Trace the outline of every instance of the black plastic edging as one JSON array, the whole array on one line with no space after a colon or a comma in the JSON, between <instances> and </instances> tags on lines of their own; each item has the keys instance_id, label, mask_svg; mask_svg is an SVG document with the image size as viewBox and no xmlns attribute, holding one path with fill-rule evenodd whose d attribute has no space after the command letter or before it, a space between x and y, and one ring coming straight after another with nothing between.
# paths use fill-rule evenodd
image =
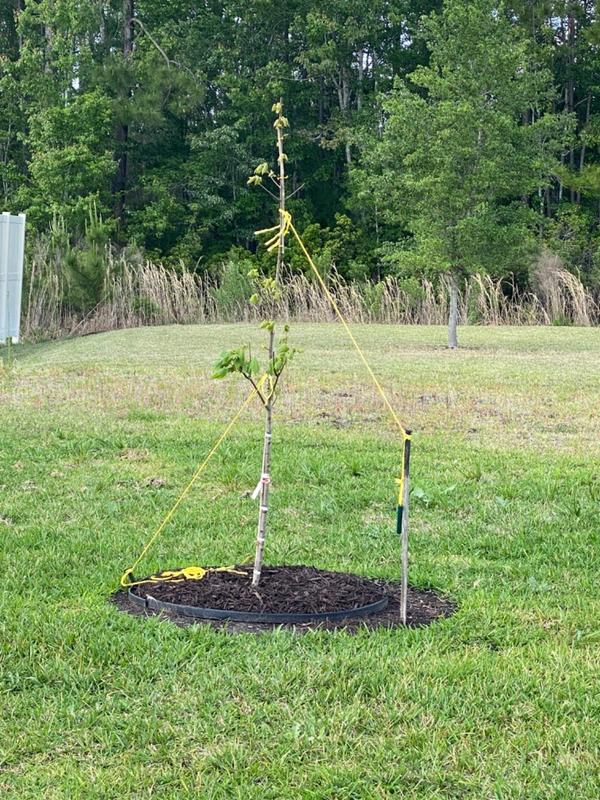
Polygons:
<instances>
[{"instance_id":1,"label":"black plastic edging","mask_svg":"<svg viewBox=\"0 0 600 800\"><path fill-rule=\"evenodd\" d=\"M201 619L224 620L229 620L241 622L270 624L275 623L298 623L360 617L383 610L388 604L388 598L384 597L373 603L355 608L328 612L298 613L252 612L245 612L232 610L203 608L194 606L184 605L158 600L150 595L143 597L136 594L130 589L129 594L130 599L136 603L152 610L165 610Z\"/></svg>"}]
</instances>

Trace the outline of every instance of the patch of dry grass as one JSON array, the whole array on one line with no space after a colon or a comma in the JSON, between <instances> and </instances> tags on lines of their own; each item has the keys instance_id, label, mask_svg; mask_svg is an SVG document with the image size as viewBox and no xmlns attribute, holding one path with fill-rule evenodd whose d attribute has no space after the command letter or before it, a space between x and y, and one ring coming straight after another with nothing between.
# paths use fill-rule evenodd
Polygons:
<instances>
[{"instance_id":1,"label":"patch of dry grass","mask_svg":"<svg viewBox=\"0 0 600 800\"><path fill-rule=\"evenodd\" d=\"M575 451L582 446L595 451L600 450L600 416L597 412L600 389L600 330L589 328L467 328L462 331L463 348L453 353L444 347L444 329L428 326L354 326L358 337L377 373L381 376L402 418L418 432L429 434L451 434L499 446L562 447ZM160 423L170 416L183 414L196 419L221 420L236 406L246 388L240 384L214 381L210 377L213 363L221 350L245 340L260 348L261 334L253 325L178 326L130 330L18 348L14 366L0 381L0 401L4 407L41 410L59 417L67 411L72 417L111 415ZM359 359L337 324L297 324L292 327L292 342L303 351L286 377L286 389L275 412L285 422L379 430L386 416ZM246 418L257 419L256 411L250 411Z\"/></svg>"},{"instance_id":2,"label":"patch of dry grass","mask_svg":"<svg viewBox=\"0 0 600 800\"><path fill-rule=\"evenodd\" d=\"M276 301L269 293L259 294L257 303L248 302L252 290L246 276L247 268L233 263L223 265L219 276L182 270L176 271L154 263L129 263L123 255L117 259L109 251L106 256L103 295L99 303L85 314L75 311L64 299L67 294L63 276L43 260L30 265L22 327L23 335L33 340L69 333L87 334L146 325L195 324L256 321L265 317L308 322L335 322L336 316L321 288L309 275L295 272L286 275ZM460 286L458 312L460 321L488 325L577 324L588 325L600 322L599 297L584 286L577 276L566 270L558 257L544 251L533 269L534 291L522 291L512 277L496 279L476 273ZM332 268L327 280L345 317L355 323L414 324L444 324L448 317L449 280L443 275L435 284L428 280L406 282L390 276L375 284L368 281L347 283Z\"/></svg>"},{"instance_id":3,"label":"patch of dry grass","mask_svg":"<svg viewBox=\"0 0 600 800\"><path fill-rule=\"evenodd\" d=\"M473 441L512 445L578 448L583 440L594 451L600 447L600 416L596 410L600 387L600 331L592 328L466 328L461 331L462 348L455 352L445 349L443 327L360 325L354 327L362 346L387 388L402 418L421 434L459 434ZM221 350L247 340L260 348L261 334L254 325L178 326L129 330L37 345L27 345L18 350L13 370L5 374L0 387L2 404L14 407L42 409L49 413L78 415L115 415L132 420L163 422L172 414L207 420L225 420L246 389L242 384L212 381L211 367ZM385 416L365 370L337 324L294 324L291 341L303 350L286 377L286 387L275 413L289 424L306 422L342 428L379 429ZM247 419L257 418L257 412L250 411Z\"/></svg>"}]
</instances>

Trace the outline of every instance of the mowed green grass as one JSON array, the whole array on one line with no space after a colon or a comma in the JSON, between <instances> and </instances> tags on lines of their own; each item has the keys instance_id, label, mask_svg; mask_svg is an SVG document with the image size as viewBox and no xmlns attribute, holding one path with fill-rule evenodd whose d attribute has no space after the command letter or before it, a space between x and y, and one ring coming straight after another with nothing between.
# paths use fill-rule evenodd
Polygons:
<instances>
[{"instance_id":1,"label":"mowed green grass","mask_svg":"<svg viewBox=\"0 0 600 800\"><path fill-rule=\"evenodd\" d=\"M250 326L147 328L15 349L16 361L0 378L0 796L13 800L117 798L287 800L567 798L596 800L600 795L600 598L597 585L600 568L600 330L569 328L469 328L461 331L463 350L448 352L442 328L356 326L356 334L403 418L415 428L411 522L411 580L417 586L434 587L458 600L457 614L426 629L294 634L286 630L255 636L126 616L107 601L123 570L133 561L245 394L240 383L210 381L211 364L223 349L251 339L257 347L262 334ZM399 575L400 555L393 524L400 443L339 325L293 325L290 340L303 351L290 368L276 412L273 467L274 487L267 555L269 563L304 563L392 578ZM257 406L247 413L147 559L141 571L184 564L230 564L252 553L257 508L244 493L254 487L260 471L261 417Z\"/></svg>"}]
</instances>

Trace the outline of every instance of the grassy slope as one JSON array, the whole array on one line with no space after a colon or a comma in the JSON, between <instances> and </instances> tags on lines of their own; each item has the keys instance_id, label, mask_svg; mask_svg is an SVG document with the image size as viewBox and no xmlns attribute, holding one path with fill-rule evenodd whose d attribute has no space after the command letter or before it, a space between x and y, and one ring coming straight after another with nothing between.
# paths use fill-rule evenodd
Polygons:
<instances>
[{"instance_id":1,"label":"grassy slope","mask_svg":"<svg viewBox=\"0 0 600 800\"><path fill-rule=\"evenodd\" d=\"M600 797L600 696L596 685L600 642L598 569L600 331L577 329L465 329L463 350L452 354L443 348L444 332L435 328L358 328L358 335L402 414L415 428L411 579L453 594L461 604L456 616L426 630L376 633L242 636L122 616L105 599L242 396L243 386L204 380L219 350L258 334L243 325L135 330L19 349L15 368L0 378L0 704L0 794L8 798L231 798L351 800L358 798L590 798ZM269 562L304 562L384 576L398 575L399 554L393 519L397 441L338 326L297 325L291 337L304 351L290 371L275 438L273 525L267 546ZM250 413L154 551L146 568L184 563L229 563L252 552L256 506L241 495L255 484L259 467L260 419Z\"/></svg>"}]
</instances>

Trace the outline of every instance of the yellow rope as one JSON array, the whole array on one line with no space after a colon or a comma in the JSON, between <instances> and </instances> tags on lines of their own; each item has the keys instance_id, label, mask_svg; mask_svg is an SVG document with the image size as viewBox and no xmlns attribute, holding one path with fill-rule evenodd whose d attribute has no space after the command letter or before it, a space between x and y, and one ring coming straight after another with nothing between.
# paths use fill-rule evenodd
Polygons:
<instances>
[{"instance_id":1,"label":"yellow rope","mask_svg":"<svg viewBox=\"0 0 600 800\"><path fill-rule=\"evenodd\" d=\"M287 218L285 224L287 230L291 230L299 244L303 253L345 330L369 374L376 388L388 410L392 418L405 439L411 438L411 434L408 430L401 422L390 402L382 386L373 371L341 311L336 301L319 272L315 264L297 230L291 221L291 216L288 212L284 212L284 216Z\"/></svg>"},{"instance_id":2,"label":"yellow rope","mask_svg":"<svg viewBox=\"0 0 600 800\"><path fill-rule=\"evenodd\" d=\"M270 376L266 372L253 388L228 425L219 437L206 457L197 469L189 482L147 543L133 565L122 574L120 582L123 587L165 581L180 582L184 580L200 580L209 572L230 572L241 574L232 567L206 568L191 566L178 570L164 571L141 581L130 581L134 571L160 535L207 465L228 435L243 412ZM336 301L319 272L302 239L292 222L291 214L280 208L280 223L272 228L256 231L256 235L277 232L265 243L269 252L277 248L281 240L291 231L294 235L304 255L369 374L390 415L403 436L404 448L412 433L401 422L386 394L352 332ZM398 505L402 507L405 479L404 458L403 454L401 473L397 481L399 485L399 498Z\"/></svg>"},{"instance_id":3,"label":"yellow rope","mask_svg":"<svg viewBox=\"0 0 600 800\"><path fill-rule=\"evenodd\" d=\"M133 565L123 573L120 580L121 586L126 587L134 584L130 582L129 578L172 518L177 509L189 492L198 478L217 451L222 443L229 434L242 413L259 391L269 376L266 372L260 379L257 384L248 395L230 422L218 438L210 451L195 472L189 482L147 543ZM204 568L191 568L195 570Z\"/></svg>"},{"instance_id":4,"label":"yellow rope","mask_svg":"<svg viewBox=\"0 0 600 800\"><path fill-rule=\"evenodd\" d=\"M369 374L390 415L402 435L405 448L407 440L412 439L411 432L402 423L391 404L384 390L351 330L336 301L318 270L302 239L293 223L291 213L280 208L280 221L279 225L266 229L255 231L257 235L278 231L275 235L265 243L269 252L277 248L280 239L284 237L291 230L312 270ZM399 485L399 498L398 505L402 507L405 480L404 455L403 450L401 473L397 481Z\"/></svg>"},{"instance_id":5,"label":"yellow rope","mask_svg":"<svg viewBox=\"0 0 600 800\"><path fill-rule=\"evenodd\" d=\"M172 583L179 583L190 580L200 580L204 578L206 574L216 572L225 572L245 576L249 574L240 570L236 570L234 566L211 568L206 568L194 566L190 566L177 570L165 570L140 581L130 581L126 583L121 582L121 586L128 587L151 583L167 582ZM129 569L125 575L131 574Z\"/></svg>"}]
</instances>

